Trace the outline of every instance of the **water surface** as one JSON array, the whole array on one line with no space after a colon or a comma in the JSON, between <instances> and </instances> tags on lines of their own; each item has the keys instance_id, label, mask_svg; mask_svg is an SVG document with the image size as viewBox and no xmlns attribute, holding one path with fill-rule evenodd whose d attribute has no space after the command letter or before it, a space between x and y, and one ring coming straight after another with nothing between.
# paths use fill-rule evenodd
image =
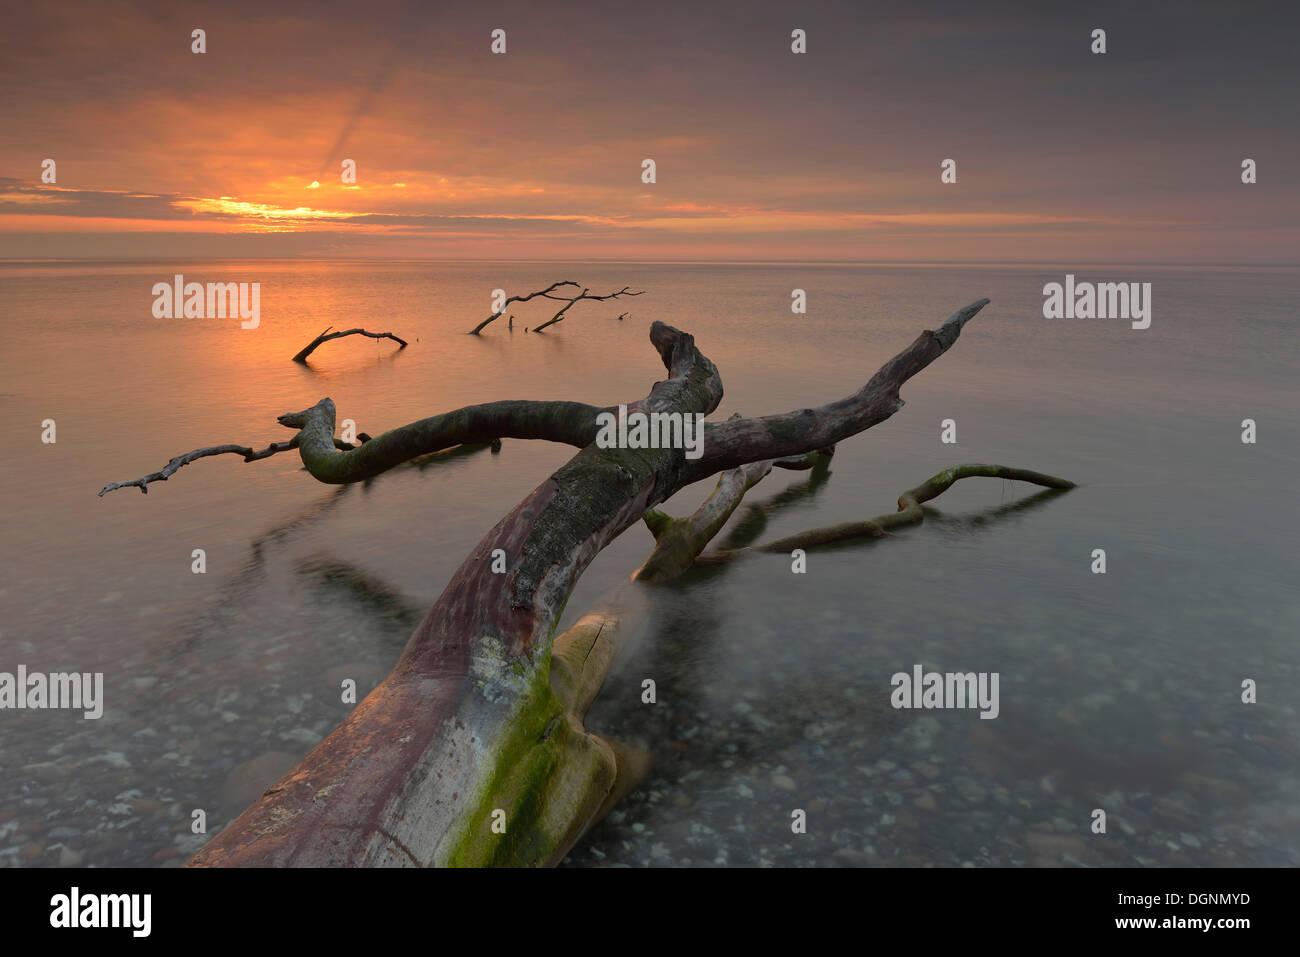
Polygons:
<instances>
[{"instance_id":1,"label":"water surface","mask_svg":"<svg viewBox=\"0 0 1300 957\"><path fill-rule=\"evenodd\" d=\"M566 610L565 625L611 596L626 608L623 652L588 725L652 753L651 775L568 856L571 865L1294 865L1300 857L1297 746L1296 468L1296 270L1124 267L236 262L0 264L0 479L4 484L0 593L0 669L104 671L107 712L98 722L67 712L0 711L0 865L175 866L206 839L190 833L190 810L203 807L214 833L344 718L337 682L355 676L363 694L381 679L460 561L495 521L571 455L570 448L523 441L339 490L315 483L289 454L246 465L235 455L194 463L144 496L129 488L96 498L103 484L142 476L193 447L231 442L258 446L290 436L274 418L328 397L370 434L461 405L504 398L571 399L607 406L640 398L664 372L646 334L656 318L688 330L721 370L727 396L716 415L771 413L823 403L855 391L881 363L968 301L992 298L952 350L905 387L906 406L890 420L841 446L825 479L778 471L751 492L728 533L764 539L889 511L900 492L955 462L995 462L1051 472L1081 483L1064 496L993 480L964 481L936 502L924 525L887 540L810 553L807 575L792 575L788 557L762 556L653 590L622 586L652 545L644 528L629 529L588 570ZM1142 332L1121 321L1045 321L1041 287L1070 271L1082 279L1151 281L1155 320ZM999 672L1001 716L889 708L890 675L912 669ZM179 272L191 280L261 282L261 322L153 319L151 286ZM648 293L625 303L581 304L543 336L522 332L551 314L528 304L478 338L462 334L488 314L492 289L525 292L567 277L600 291L630 285ZM288 359L326 326L397 332L411 347L355 337L325 344L304 368ZM680 492L666 510L689 513L712 488L708 482ZM808 316L790 314L791 289L808 290ZM1259 682L1259 704L1240 703L1244 678ZM1242 418L1257 420L1258 444L1240 442ZM1093 808L1108 812L1107 834L1089 833ZM957 421L957 445L940 443L940 422ZM1107 575L1089 572L1095 548L1107 550ZM656 680L658 703L641 704L643 679ZM57 444L40 443L45 418L57 420ZM807 812L807 834L791 833L792 810ZM191 573L193 549L206 550L207 574Z\"/></svg>"}]
</instances>

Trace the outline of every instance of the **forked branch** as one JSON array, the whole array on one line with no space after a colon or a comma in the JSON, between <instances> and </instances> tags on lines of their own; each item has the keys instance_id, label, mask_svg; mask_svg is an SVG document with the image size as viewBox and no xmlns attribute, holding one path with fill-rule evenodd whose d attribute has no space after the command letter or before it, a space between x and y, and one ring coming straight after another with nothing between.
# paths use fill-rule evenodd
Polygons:
<instances>
[{"instance_id":1,"label":"forked branch","mask_svg":"<svg viewBox=\"0 0 1300 957\"><path fill-rule=\"evenodd\" d=\"M567 303L550 319L532 331L540 331L550 325L562 321L564 315L576 302L584 300L603 301L617 298L621 296L635 296L642 295L644 291L633 292L627 287L607 295L589 295L589 289L584 287L573 281L561 281L552 284L545 289L524 295L508 297L502 304L501 308L471 330L469 334L478 335L488 325L501 316L512 302L526 302L536 298L544 298ZM554 295L555 291L566 287L581 288L582 290L577 296L561 295Z\"/></svg>"},{"instance_id":2,"label":"forked branch","mask_svg":"<svg viewBox=\"0 0 1300 957\"><path fill-rule=\"evenodd\" d=\"M587 294L589 290L584 288L582 293L567 302L550 320L537 327L532 331L537 332L542 331L548 327L563 320L566 312L576 303L581 300L600 301L615 299L621 296L635 296L642 295L645 291L635 292L630 291L628 287L624 287L623 289L604 296L591 296Z\"/></svg>"}]
</instances>

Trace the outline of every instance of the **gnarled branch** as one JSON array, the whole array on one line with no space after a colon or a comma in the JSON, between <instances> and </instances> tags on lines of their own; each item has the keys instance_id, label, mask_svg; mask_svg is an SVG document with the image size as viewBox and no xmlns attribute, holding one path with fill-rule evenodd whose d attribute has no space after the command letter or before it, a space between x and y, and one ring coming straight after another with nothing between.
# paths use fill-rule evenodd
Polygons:
<instances>
[{"instance_id":1,"label":"gnarled branch","mask_svg":"<svg viewBox=\"0 0 1300 957\"><path fill-rule=\"evenodd\" d=\"M904 403L898 393L902 385L950 348L966 323L990 301L985 297L955 312L937 331L924 331L909 347L882 366L863 387L851 396L814 409L808 408L768 417L737 419L706 425L703 456L691 464L689 471L696 480L760 459L794 456L832 445L873 426L893 415Z\"/></svg>"}]
</instances>

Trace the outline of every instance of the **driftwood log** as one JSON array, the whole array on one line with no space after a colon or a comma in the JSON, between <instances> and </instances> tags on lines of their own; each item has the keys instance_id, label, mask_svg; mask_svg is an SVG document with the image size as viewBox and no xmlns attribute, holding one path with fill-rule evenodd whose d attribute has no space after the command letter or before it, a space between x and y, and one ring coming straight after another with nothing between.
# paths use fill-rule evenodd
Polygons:
<instances>
[{"instance_id":1,"label":"driftwood log","mask_svg":"<svg viewBox=\"0 0 1300 957\"><path fill-rule=\"evenodd\" d=\"M391 674L315 749L188 862L190 866L343 866L546 865L556 863L642 769L643 757L584 730L582 720L612 661L618 619L608 611L594 612L558 638L555 627L577 579L603 547L644 516L652 527L694 529L685 553L664 564L664 577L685 569L725 522L745 490L775 466L813 467L834 444L873 426L901 408L900 386L953 345L965 324L988 302L981 300L960 310L937 330L924 332L852 395L815 409L707 424L701 458L687 461L681 449L603 449L595 444L599 408L580 403L505 401L463 408L392 430L344 452L334 438L335 409L328 397L307 410L281 416L308 472L323 483L344 484L372 477L419 455L505 437L546 439L573 445L581 450L496 524L459 568L413 635ZM711 413L722 399L721 376L688 334L655 322L649 334L670 375L627 411ZM675 520L651 511L679 488L724 472L710 504L689 519ZM906 495L908 512L943 490L934 481ZM509 557L505 574L492 572L495 549Z\"/></svg>"}]
</instances>

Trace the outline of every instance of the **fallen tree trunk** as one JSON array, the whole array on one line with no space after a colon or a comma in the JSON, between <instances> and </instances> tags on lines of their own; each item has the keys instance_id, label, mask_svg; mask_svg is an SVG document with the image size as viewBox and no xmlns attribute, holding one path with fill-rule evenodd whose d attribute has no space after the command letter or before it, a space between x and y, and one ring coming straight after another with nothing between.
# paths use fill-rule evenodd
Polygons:
<instances>
[{"instance_id":1,"label":"fallen tree trunk","mask_svg":"<svg viewBox=\"0 0 1300 957\"><path fill-rule=\"evenodd\" d=\"M689 483L751 463L805 455L863 431L901 408L900 386L949 348L986 299L957 312L937 332L928 331L878 371L858 393L826 406L758 419L738 419L707 426L702 459L687 461L680 449L603 449L594 444L597 408L576 403L492 403L437 416L388 432L349 452L335 449L333 403L328 399L279 421L298 430L297 444L304 466L321 482L344 483L367 478L417 454L492 437L542 438L577 445L581 451L496 524L456 572L414 634L391 674L312 752L192 859L191 866L542 865L555 863L609 804L632 762L613 745L582 730L581 717L607 668L609 620L586 620L557 641L552 636L576 580L602 548L652 508ZM656 322L649 335L671 375L627 412L710 413L722 399L721 377L688 335ZM505 574L492 573L492 552L500 548L509 557Z\"/></svg>"},{"instance_id":2,"label":"fallen tree trunk","mask_svg":"<svg viewBox=\"0 0 1300 957\"><path fill-rule=\"evenodd\" d=\"M330 333L331 325L293 357L292 361L305 363L308 356L326 341L352 335L360 335L376 339L389 338L399 343L401 349L407 348L408 342L390 332L376 333L359 328Z\"/></svg>"}]
</instances>

